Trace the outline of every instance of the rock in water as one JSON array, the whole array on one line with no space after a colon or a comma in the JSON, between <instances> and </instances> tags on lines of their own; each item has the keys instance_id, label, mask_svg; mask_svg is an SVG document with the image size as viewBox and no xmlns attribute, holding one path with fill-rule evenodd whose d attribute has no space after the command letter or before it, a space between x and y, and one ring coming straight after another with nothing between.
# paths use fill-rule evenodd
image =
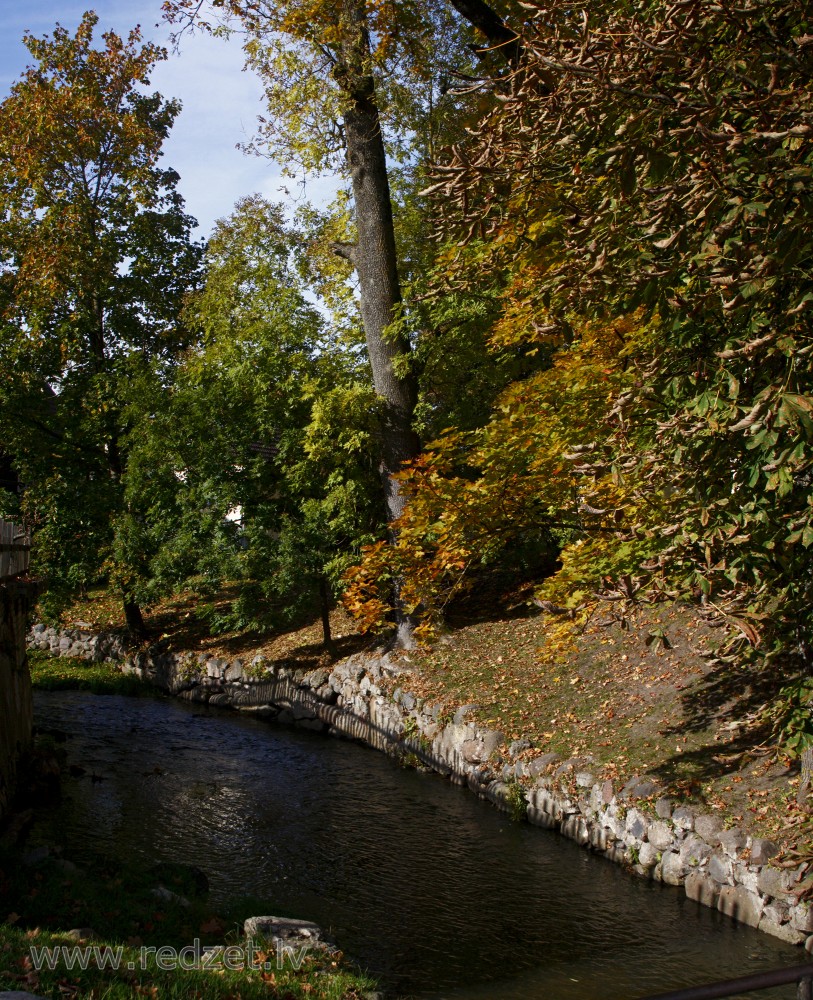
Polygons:
<instances>
[{"instance_id":1,"label":"rock in water","mask_svg":"<svg viewBox=\"0 0 813 1000\"><path fill-rule=\"evenodd\" d=\"M255 916L247 919L244 924L244 936L252 940L263 940L271 943L276 947L289 947L297 950L305 947L331 951L335 944L318 925L310 921L272 916Z\"/></svg>"}]
</instances>

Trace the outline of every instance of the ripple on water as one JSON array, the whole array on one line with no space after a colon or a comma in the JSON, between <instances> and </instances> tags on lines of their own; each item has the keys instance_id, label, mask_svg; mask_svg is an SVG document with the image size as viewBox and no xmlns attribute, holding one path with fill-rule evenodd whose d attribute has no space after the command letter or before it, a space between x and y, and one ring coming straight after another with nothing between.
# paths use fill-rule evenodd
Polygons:
<instances>
[{"instance_id":1,"label":"ripple on water","mask_svg":"<svg viewBox=\"0 0 813 1000\"><path fill-rule=\"evenodd\" d=\"M36 833L45 841L64 844L66 856L80 858L86 850L153 861L190 861L205 869L218 902L249 896L263 900L267 911L306 917L332 929L346 951L397 990L423 997L453 1000L614 1000L803 961L801 952L699 907L673 890L637 879L559 836L512 822L468 793L438 778L400 769L384 756L356 745L171 701L39 691L34 701L38 724L68 731L67 757L104 780L70 779L60 810L44 817ZM789 989L757 995L763 1000L796 995Z\"/></svg>"}]
</instances>

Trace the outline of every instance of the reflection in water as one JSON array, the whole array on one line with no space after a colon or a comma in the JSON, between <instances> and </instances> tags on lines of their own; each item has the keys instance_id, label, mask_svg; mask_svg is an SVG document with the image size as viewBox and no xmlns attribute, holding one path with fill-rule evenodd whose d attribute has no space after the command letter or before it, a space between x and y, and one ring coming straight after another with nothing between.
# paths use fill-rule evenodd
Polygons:
<instances>
[{"instance_id":1,"label":"reflection in water","mask_svg":"<svg viewBox=\"0 0 813 1000\"><path fill-rule=\"evenodd\" d=\"M36 695L37 722L69 732L68 758L104 780L69 780L59 812L45 818L36 833L43 841L64 844L66 856L80 861L84 850L154 861L189 861L206 871L216 900L255 898L264 912L308 918L330 929L344 949L396 991L427 998L465 1000L617 1000L803 961L799 951L690 902L675 890L639 880L560 837L510 820L439 778L399 769L388 758L356 745L169 701L41 692ZM758 994L762 998L793 997L794 988Z\"/></svg>"}]
</instances>

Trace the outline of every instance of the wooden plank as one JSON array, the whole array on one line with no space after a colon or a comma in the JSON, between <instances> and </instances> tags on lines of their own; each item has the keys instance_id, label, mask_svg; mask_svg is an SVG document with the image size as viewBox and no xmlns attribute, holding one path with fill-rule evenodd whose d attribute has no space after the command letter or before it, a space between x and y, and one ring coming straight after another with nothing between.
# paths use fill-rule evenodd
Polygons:
<instances>
[{"instance_id":1,"label":"wooden plank","mask_svg":"<svg viewBox=\"0 0 813 1000\"><path fill-rule=\"evenodd\" d=\"M11 522L0 519L0 579L11 579L27 573L30 566L30 533L24 528Z\"/></svg>"}]
</instances>

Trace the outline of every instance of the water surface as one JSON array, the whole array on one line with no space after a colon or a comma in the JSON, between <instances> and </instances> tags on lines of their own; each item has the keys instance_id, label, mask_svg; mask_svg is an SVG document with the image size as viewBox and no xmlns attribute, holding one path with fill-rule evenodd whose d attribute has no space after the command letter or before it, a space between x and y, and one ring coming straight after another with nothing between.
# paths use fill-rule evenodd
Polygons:
<instances>
[{"instance_id":1,"label":"water surface","mask_svg":"<svg viewBox=\"0 0 813 1000\"><path fill-rule=\"evenodd\" d=\"M399 768L389 758L358 745L176 701L100 696L77 692L38 692L35 697L36 723L68 732L67 759L104 780L68 779L61 807L44 818L35 834L45 842L63 844L65 856L78 861L92 852L146 861L192 861L207 873L216 902L254 897L263 913L303 917L330 929L341 946L396 994L438 1000L626 1000L684 986L804 962L806 954L694 903L677 890L638 879L554 833L514 822L444 779ZM754 995L765 1000L795 997L795 986Z\"/></svg>"}]
</instances>

